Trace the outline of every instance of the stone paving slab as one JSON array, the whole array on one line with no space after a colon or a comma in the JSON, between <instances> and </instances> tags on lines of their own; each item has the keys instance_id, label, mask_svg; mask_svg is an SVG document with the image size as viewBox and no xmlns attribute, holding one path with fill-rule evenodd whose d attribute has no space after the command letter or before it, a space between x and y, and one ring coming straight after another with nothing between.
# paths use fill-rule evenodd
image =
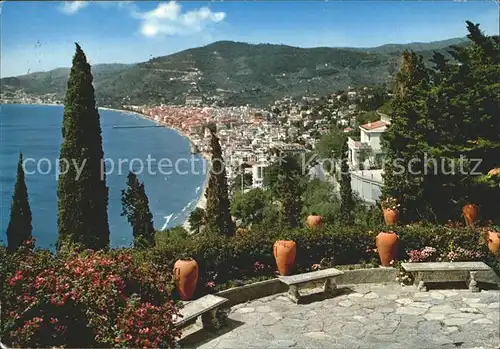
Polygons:
<instances>
[{"instance_id":1,"label":"stone paving slab","mask_svg":"<svg viewBox=\"0 0 500 349\"><path fill-rule=\"evenodd\" d=\"M357 286L344 286L338 291L345 291L335 297L300 305L289 302L287 297L283 294L274 295L232 307L228 320L229 328L222 333L208 335L200 342L188 347L207 348L294 348L371 349L450 349L454 348L469 349L500 349L500 290L486 290L472 294L467 290L431 290L424 296L418 292L414 286L402 287L396 284L380 285L365 284Z\"/></svg>"}]
</instances>

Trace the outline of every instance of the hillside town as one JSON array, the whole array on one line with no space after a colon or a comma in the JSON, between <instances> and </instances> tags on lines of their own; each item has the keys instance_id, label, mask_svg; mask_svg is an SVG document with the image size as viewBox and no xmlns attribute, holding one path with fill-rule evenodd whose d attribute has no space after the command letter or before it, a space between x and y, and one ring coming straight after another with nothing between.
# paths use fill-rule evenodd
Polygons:
<instances>
[{"instance_id":1,"label":"hillside town","mask_svg":"<svg viewBox=\"0 0 500 349\"><path fill-rule=\"evenodd\" d=\"M141 106L125 105L124 109L138 113L158 123L175 129L190 140L193 154L199 152L208 157L209 149L210 132L206 125L215 125L224 154L229 185L234 185L238 180L237 186L244 190L263 187L264 169L277 160L277 154L303 154L304 164L310 163L313 154L321 137L329 132L333 125L348 134L349 164L352 174L353 188L361 198L370 203L374 203L379 198L382 181L381 171L379 167L383 156L380 144L380 137L390 123L388 116L381 113L377 114L378 120L361 124L357 115L364 113L361 106L363 101L374 98L372 88L364 87L334 93L322 98L318 97L286 98L276 101L266 108L254 108L249 106L231 107L202 107L203 99L199 97L189 98L184 106L167 105L153 106ZM311 171L311 176L336 181L318 164ZM243 181L244 176L251 177L251 184Z\"/></svg>"}]
</instances>

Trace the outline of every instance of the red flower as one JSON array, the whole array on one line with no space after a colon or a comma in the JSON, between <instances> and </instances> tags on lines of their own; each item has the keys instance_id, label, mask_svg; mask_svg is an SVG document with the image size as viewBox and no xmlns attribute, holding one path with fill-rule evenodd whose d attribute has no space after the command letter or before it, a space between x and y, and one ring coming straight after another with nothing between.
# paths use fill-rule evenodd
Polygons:
<instances>
[{"instance_id":1,"label":"red flower","mask_svg":"<svg viewBox=\"0 0 500 349\"><path fill-rule=\"evenodd\" d=\"M8 282L10 286L14 286L17 282L18 281L23 280L23 272L20 270L18 270L12 278L10 278Z\"/></svg>"}]
</instances>

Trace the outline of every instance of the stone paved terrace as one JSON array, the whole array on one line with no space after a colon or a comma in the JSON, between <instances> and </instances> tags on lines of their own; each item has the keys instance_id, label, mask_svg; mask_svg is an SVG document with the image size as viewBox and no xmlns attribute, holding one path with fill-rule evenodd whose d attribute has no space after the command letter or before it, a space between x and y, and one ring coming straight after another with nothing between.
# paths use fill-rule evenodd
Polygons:
<instances>
[{"instance_id":1,"label":"stone paved terrace","mask_svg":"<svg viewBox=\"0 0 500 349\"><path fill-rule=\"evenodd\" d=\"M218 334L202 337L187 346L202 348L285 348L366 349L372 348L389 349L443 349L454 348L469 349L473 348L500 349L499 316L500 291L496 290L484 290L479 293L471 293L467 290L431 290L426 293L419 293L414 286L401 287L397 284L383 285L363 284L338 288L342 293L336 297L297 305L293 303L283 294L275 295L232 307L228 321L228 328Z\"/></svg>"}]
</instances>

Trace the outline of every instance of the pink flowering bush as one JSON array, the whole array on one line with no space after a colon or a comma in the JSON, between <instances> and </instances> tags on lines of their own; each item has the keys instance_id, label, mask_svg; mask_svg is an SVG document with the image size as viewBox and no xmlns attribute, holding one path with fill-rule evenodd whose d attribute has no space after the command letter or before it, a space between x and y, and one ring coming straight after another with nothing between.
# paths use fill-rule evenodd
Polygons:
<instances>
[{"instance_id":1,"label":"pink flowering bush","mask_svg":"<svg viewBox=\"0 0 500 349\"><path fill-rule=\"evenodd\" d=\"M315 271L318 270L322 269L321 264L314 264L311 266L311 270Z\"/></svg>"},{"instance_id":2,"label":"pink flowering bush","mask_svg":"<svg viewBox=\"0 0 500 349\"><path fill-rule=\"evenodd\" d=\"M481 251L465 249L460 247L457 247L447 253L444 259L444 260L452 262L457 261L478 261L482 260L485 256L485 252Z\"/></svg>"},{"instance_id":3,"label":"pink flowering bush","mask_svg":"<svg viewBox=\"0 0 500 349\"><path fill-rule=\"evenodd\" d=\"M411 250L407 252L409 258L408 262L432 262L437 260L439 256L435 248L428 246L420 250Z\"/></svg>"},{"instance_id":4,"label":"pink flowering bush","mask_svg":"<svg viewBox=\"0 0 500 349\"><path fill-rule=\"evenodd\" d=\"M257 260L254 264L254 272L257 273L262 270L265 269L265 265L261 263L258 261Z\"/></svg>"},{"instance_id":5,"label":"pink flowering bush","mask_svg":"<svg viewBox=\"0 0 500 349\"><path fill-rule=\"evenodd\" d=\"M95 253L91 251L76 253L67 259L57 258L47 253L21 251L15 254L6 256L11 267L7 274L2 286L3 310L7 315L1 331L7 344L18 347L83 347L112 346L143 347L174 346L176 338L181 334L173 325L173 316L179 315L176 306L170 297L171 280L170 275L160 272L148 264L135 262L130 254L121 252L109 253Z\"/></svg>"},{"instance_id":6,"label":"pink flowering bush","mask_svg":"<svg viewBox=\"0 0 500 349\"><path fill-rule=\"evenodd\" d=\"M175 337L179 335L179 331L175 327L172 320L172 314L179 315L172 302L167 302L161 305L154 305L148 302L144 303L137 297L131 297L128 302L123 312L117 321L119 330L115 339L115 343L120 346L129 347L149 347L156 348L167 345L171 347L175 345Z\"/></svg>"}]
</instances>

